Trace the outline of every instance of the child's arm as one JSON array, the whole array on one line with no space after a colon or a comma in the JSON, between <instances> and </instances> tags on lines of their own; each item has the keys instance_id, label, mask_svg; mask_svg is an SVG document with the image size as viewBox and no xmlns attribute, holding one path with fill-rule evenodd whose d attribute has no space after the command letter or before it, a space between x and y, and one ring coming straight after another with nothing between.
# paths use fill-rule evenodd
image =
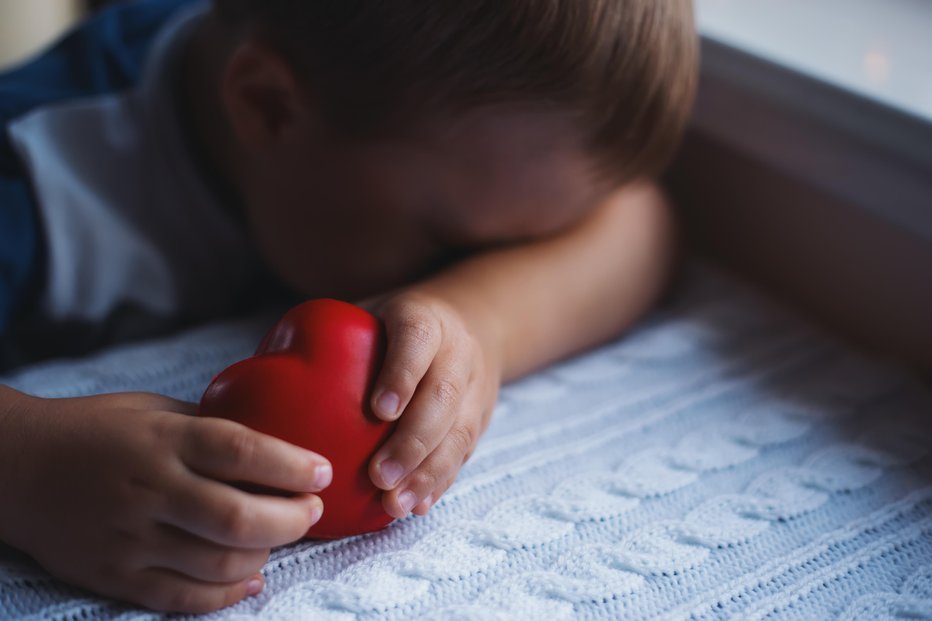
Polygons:
<instances>
[{"instance_id":1,"label":"child's arm","mask_svg":"<svg viewBox=\"0 0 932 621\"><path fill-rule=\"evenodd\" d=\"M396 432L377 453L370 464L370 475L377 486L387 491L383 503L390 514L402 517L412 505L420 515L448 488L488 424L500 382L516 378L536 368L616 336L646 311L661 291L673 262L675 236L672 216L664 197L654 185L643 183L622 188L575 228L550 239L477 255L389 299L381 309L390 336L385 366L373 393L373 407L382 418L392 419L391 410L405 411ZM392 485L382 474L379 464L388 458L400 464L402 478ZM404 490L413 492L405 504Z\"/></svg>"},{"instance_id":2,"label":"child's arm","mask_svg":"<svg viewBox=\"0 0 932 621\"><path fill-rule=\"evenodd\" d=\"M195 406L156 395L132 393L69 399L39 399L0 385L0 541L23 550L55 576L98 593L163 611L204 612L227 606L262 589L261 570L272 547L299 539L320 516L321 500L313 493L330 483L327 467L322 481L316 479L325 458L226 420L192 417ZM234 481L250 482L293 492L288 498L250 494L225 483Z\"/></svg>"}]
</instances>

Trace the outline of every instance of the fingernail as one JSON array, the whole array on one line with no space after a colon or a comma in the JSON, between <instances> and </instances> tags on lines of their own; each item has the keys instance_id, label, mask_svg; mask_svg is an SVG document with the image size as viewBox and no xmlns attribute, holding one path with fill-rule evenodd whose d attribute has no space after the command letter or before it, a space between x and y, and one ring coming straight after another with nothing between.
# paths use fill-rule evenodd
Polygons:
<instances>
[{"instance_id":1,"label":"fingernail","mask_svg":"<svg viewBox=\"0 0 932 621\"><path fill-rule=\"evenodd\" d=\"M411 490L407 490L399 495L399 503L406 515L410 512L417 502L417 498L415 494Z\"/></svg>"},{"instance_id":2,"label":"fingernail","mask_svg":"<svg viewBox=\"0 0 932 621\"><path fill-rule=\"evenodd\" d=\"M263 589L264 583L262 579L258 578L254 578L248 582L246 588L246 592L247 596L253 596L259 594Z\"/></svg>"},{"instance_id":3,"label":"fingernail","mask_svg":"<svg viewBox=\"0 0 932 621\"><path fill-rule=\"evenodd\" d=\"M421 502L425 505L426 510L429 511L432 506L433 502L433 496L434 495L430 494Z\"/></svg>"},{"instance_id":4,"label":"fingernail","mask_svg":"<svg viewBox=\"0 0 932 621\"><path fill-rule=\"evenodd\" d=\"M400 400L399 396L395 393L391 391L385 391L377 399L376 404L377 408L383 415L393 419L397 417Z\"/></svg>"},{"instance_id":5,"label":"fingernail","mask_svg":"<svg viewBox=\"0 0 932 621\"><path fill-rule=\"evenodd\" d=\"M311 523L312 525L317 523L321 517L323 512L322 503L314 506L314 507L311 511Z\"/></svg>"},{"instance_id":6,"label":"fingernail","mask_svg":"<svg viewBox=\"0 0 932 621\"><path fill-rule=\"evenodd\" d=\"M390 460L385 460L380 465L380 472L385 484L391 487L395 485L400 480L404 473L403 466L398 462Z\"/></svg>"},{"instance_id":7,"label":"fingernail","mask_svg":"<svg viewBox=\"0 0 932 621\"><path fill-rule=\"evenodd\" d=\"M328 486L332 481L333 472L330 464L321 464L315 468L314 481L315 486L319 489L322 489Z\"/></svg>"}]
</instances>

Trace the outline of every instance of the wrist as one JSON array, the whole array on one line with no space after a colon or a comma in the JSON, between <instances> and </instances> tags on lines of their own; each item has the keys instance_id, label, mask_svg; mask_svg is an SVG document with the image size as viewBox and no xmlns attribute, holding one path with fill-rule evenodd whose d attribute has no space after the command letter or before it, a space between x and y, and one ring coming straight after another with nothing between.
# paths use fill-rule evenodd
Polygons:
<instances>
[{"instance_id":1,"label":"wrist","mask_svg":"<svg viewBox=\"0 0 932 621\"><path fill-rule=\"evenodd\" d=\"M497 312L480 293L474 289L452 286L448 283L427 282L410 287L405 293L417 296L423 296L432 304L440 308L449 321L459 322L480 348L487 369L501 384L506 368L507 332L501 318L502 314Z\"/></svg>"},{"instance_id":2,"label":"wrist","mask_svg":"<svg viewBox=\"0 0 932 621\"><path fill-rule=\"evenodd\" d=\"M470 317L466 319L467 327L473 334L480 346L487 366L490 372L500 385L504 379L506 360L506 332L501 320L500 314L496 313L490 308L484 305L477 304L470 312Z\"/></svg>"},{"instance_id":3,"label":"wrist","mask_svg":"<svg viewBox=\"0 0 932 621\"><path fill-rule=\"evenodd\" d=\"M29 464L24 462L29 456L25 445L31 434L25 429L25 422L34 417L35 412L41 399L26 394L4 385L0 385L0 502L10 510L0 511L0 540L9 543L8 537L9 523L19 504L13 486L18 478L22 478L29 469Z\"/></svg>"},{"instance_id":4,"label":"wrist","mask_svg":"<svg viewBox=\"0 0 932 621\"><path fill-rule=\"evenodd\" d=\"M8 443L8 440L16 440L12 432L21 426L23 420L29 417L43 399L22 392L5 385L0 384L0 443Z\"/></svg>"}]
</instances>

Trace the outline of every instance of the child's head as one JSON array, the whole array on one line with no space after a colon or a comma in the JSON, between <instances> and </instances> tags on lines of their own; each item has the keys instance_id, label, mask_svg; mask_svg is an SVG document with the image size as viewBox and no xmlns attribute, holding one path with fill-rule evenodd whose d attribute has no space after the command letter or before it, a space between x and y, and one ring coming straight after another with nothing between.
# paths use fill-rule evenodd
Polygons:
<instances>
[{"instance_id":1,"label":"child's head","mask_svg":"<svg viewBox=\"0 0 932 621\"><path fill-rule=\"evenodd\" d=\"M335 209L364 227L362 219L377 223L378 234L393 235L391 222L401 217L422 223L437 239L471 245L533 237L571 225L608 189L629 179L658 173L673 152L686 122L696 80L696 39L689 0L241 0L213 0L230 49L222 78L221 99L241 153L240 170L246 203L267 202L256 228L280 245L316 218L295 216L300 202Z\"/></svg>"}]
</instances>

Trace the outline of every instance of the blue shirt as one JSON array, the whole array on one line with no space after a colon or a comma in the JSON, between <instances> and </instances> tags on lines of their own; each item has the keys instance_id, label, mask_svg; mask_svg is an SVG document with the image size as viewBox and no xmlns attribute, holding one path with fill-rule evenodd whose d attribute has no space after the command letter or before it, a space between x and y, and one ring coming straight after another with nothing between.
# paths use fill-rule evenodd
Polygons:
<instances>
[{"instance_id":1,"label":"blue shirt","mask_svg":"<svg viewBox=\"0 0 932 621\"><path fill-rule=\"evenodd\" d=\"M3 126L2 160L6 174L0 217L4 237L12 238L0 260L6 278L0 286L0 330L10 335L15 322L41 317L56 325L78 324L97 325L118 316L123 324L151 325L160 318L193 320L212 317L241 303L260 272L259 261L244 229L207 189L189 152L174 105L173 90L185 38L210 5L202 0L139 0L110 9L92 18L36 60L0 78Z\"/></svg>"},{"instance_id":2,"label":"blue shirt","mask_svg":"<svg viewBox=\"0 0 932 621\"><path fill-rule=\"evenodd\" d=\"M85 22L35 59L0 75L0 122L4 130L0 134L0 335L6 332L17 314L29 313L35 305L41 286L44 250L35 201L26 170L14 151L6 128L11 121L38 107L64 100L114 92L130 88L139 80L145 57L159 29L176 10L192 0L138 0L103 10Z\"/></svg>"}]
</instances>

